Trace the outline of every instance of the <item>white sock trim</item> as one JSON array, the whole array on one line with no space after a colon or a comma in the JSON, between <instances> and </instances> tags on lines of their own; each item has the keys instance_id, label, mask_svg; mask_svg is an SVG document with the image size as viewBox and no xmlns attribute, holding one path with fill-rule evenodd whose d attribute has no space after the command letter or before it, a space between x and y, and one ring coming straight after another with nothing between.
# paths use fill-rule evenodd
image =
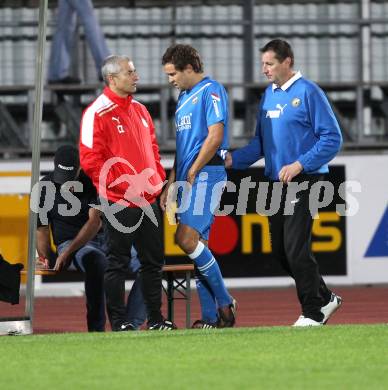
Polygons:
<instances>
[{"instance_id":1,"label":"white sock trim","mask_svg":"<svg viewBox=\"0 0 388 390\"><path fill-rule=\"evenodd\" d=\"M199 241L196 248L195 249L192 253L188 255L190 259L194 260L195 259L200 255L205 247L205 245L200 241Z\"/></svg>"},{"instance_id":2,"label":"white sock trim","mask_svg":"<svg viewBox=\"0 0 388 390\"><path fill-rule=\"evenodd\" d=\"M212 257L210 261L203 266L202 267L198 267L198 270L202 273L212 266L216 261L214 257Z\"/></svg>"}]
</instances>

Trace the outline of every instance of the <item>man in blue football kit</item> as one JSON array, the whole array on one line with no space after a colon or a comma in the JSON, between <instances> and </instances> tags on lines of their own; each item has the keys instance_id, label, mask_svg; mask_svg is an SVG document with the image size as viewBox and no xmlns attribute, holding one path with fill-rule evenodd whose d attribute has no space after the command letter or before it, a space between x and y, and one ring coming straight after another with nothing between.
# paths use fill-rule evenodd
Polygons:
<instances>
[{"instance_id":1,"label":"man in blue football kit","mask_svg":"<svg viewBox=\"0 0 388 390\"><path fill-rule=\"evenodd\" d=\"M178 44L168 48L163 56L162 63L170 83L180 90L175 116L176 128L176 154L174 166L160 200L162 209L166 210L169 189L178 188L177 197L178 208L177 212L179 223L175 237L177 243L196 265L196 284L201 306L202 318L194 323L192 328L234 327L236 303L227 291L217 262L207 246L210 228L214 220L214 213L217 208L227 179L224 162L227 147L228 113L228 99L224 87L216 81L204 76L202 62L197 50L188 45Z\"/></svg>"},{"instance_id":2,"label":"man in blue football kit","mask_svg":"<svg viewBox=\"0 0 388 390\"><path fill-rule=\"evenodd\" d=\"M328 172L328 162L334 158L341 146L342 138L338 123L324 93L317 85L302 77L301 73L293 71L294 57L291 46L285 41L277 39L270 42L261 49L262 57L262 71L271 83L266 89L260 102L255 135L248 145L226 156L226 166L238 169L245 169L261 158L265 158L265 174L270 180L267 203L275 198L274 191L281 186L281 200L279 209L269 219L273 254L278 259L285 270L295 281L298 296L303 312L293 326L318 326L326 323L329 318L341 305L342 299L328 289L319 271L318 265L311 250L311 236L313 216L309 208L309 190L313 184L323 179L323 175ZM294 196L287 196L287 190L291 190L298 183L298 190Z\"/></svg>"}]
</instances>

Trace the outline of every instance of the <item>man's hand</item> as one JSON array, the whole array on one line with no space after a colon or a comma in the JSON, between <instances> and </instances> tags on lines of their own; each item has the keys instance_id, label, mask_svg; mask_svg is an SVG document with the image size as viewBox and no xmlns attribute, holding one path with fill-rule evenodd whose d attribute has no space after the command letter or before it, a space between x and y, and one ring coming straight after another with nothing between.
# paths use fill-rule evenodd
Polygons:
<instances>
[{"instance_id":1,"label":"man's hand","mask_svg":"<svg viewBox=\"0 0 388 390\"><path fill-rule=\"evenodd\" d=\"M169 186L166 186L164 190L162 192L159 199L160 206L163 212L165 212L167 207L167 203L168 195Z\"/></svg>"},{"instance_id":2,"label":"man's hand","mask_svg":"<svg viewBox=\"0 0 388 390\"><path fill-rule=\"evenodd\" d=\"M71 260L71 257L64 252L62 254L58 256L54 268L55 271L61 271L67 269L70 264Z\"/></svg>"},{"instance_id":3,"label":"man's hand","mask_svg":"<svg viewBox=\"0 0 388 390\"><path fill-rule=\"evenodd\" d=\"M232 154L229 152L226 153L225 162L225 168L231 168L232 166Z\"/></svg>"},{"instance_id":4,"label":"man's hand","mask_svg":"<svg viewBox=\"0 0 388 390\"><path fill-rule=\"evenodd\" d=\"M198 173L196 169L192 167L191 167L189 171L188 170L187 181L191 186L194 182L195 178L196 177Z\"/></svg>"},{"instance_id":5,"label":"man's hand","mask_svg":"<svg viewBox=\"0 0 388 390\"><path fill-rule=\"evenodd\" d=\"M49 267L49 260L46 258L42 256L39 256L36 260L36 265L38 269L48 269Z\"/></svg>"},{"instance_id":6,"label":"man's hand","mask_svg":"<svg viewBox=\"0 0 388 390\"><path fill-rule=\"evenodd\" d=\"M292 179L296 176L301 172L302 172L303 168L299 161L295 161L294 163L287 165L283 166L279 172L279 180L284 183L288 183L292 181Z\"/></svg>"}]
</instances>

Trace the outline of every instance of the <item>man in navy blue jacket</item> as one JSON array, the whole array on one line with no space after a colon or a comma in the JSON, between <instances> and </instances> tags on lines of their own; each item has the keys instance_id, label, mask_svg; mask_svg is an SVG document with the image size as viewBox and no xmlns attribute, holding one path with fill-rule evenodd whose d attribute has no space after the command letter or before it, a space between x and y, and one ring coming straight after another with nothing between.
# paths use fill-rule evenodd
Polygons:
<instances>
[{"instance_id":1,"label":"man in navy blue jacket","mask_svg":"<svg viewBox=\"0 0 388 390\"><path fill-rule=\"evenodd\" d=\"M262 56L262 71L271 83L265 91L259 106L255 136L248 145L232 153L227 153L226 166L238 169L245 169L261 158L265 158L265 174L270 180L269 197L280 187L281 200L279 209L269 219L273 254L280 262L289 275L294 278L302 313L293 326L318 326L324 324L342 303L341 298L329 290L320 274L318 265L311 250L311 235L313 216L310 210L310 189L313 184L323 179L323 175L328 172L328 162L334 158L342 145L342 137L338 123L323 91L314 83L302 77L301 73L293 71L294 57L291 46L285 40L275 39L266 44L261 50ZM298 184L298 191L292 196L287 196L287 190Z\"/></svg>"}]
</instances>

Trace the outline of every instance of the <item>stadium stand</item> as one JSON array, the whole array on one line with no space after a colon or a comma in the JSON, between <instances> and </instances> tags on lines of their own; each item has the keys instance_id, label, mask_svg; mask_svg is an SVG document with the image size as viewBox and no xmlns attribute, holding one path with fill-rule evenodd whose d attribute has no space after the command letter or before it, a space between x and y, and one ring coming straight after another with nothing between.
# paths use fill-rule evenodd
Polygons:
<instances>
[{"instance_id":1,"label":"stadium stand","mask_svg":"<svg viewBox=\"0 0 388 390\"><path fill-rule=\"evenodd\" d=\"M383 64L387 62L388 20L388 7L384 1L369 0L363 9L357 0L319 2L314 0L286 1L247 1L243 3L231 0L183 1L156 0L152 1L96 0L94 4L111 52L126 52L133 58L140 73L139 93L137 98L146 104L154 118L162 151L171 152L174 148L172 122L176 93L169 88L160 65L162 51L173 41L182 41L194 44L202 54L207 65L206 72L227 85L231 101L231 146L237 147L245 143L253 131L255 109L266 83L256 67L259 46L265 41L276 36L286 37L292 44L298 54L298 66L308 78L318 82L328 94L344 131L345 149L379 148L388 146L388 89L387 84L388 70ZM0 126L1 152L6 156L29 155L33 104L31 94L34 83L34 53L37 34L37 0L5 1L0 4L0 48L4 56L0 69ZM42 153L51 153L63 142L77 142L79 115L102 87L96 79L93 61L85 44L83 33L80 28L74 74L83 80L83 84L59 89L55 86L46 86L42 138ZM55 25L55 1L50 2L48 40L50 44Z\"/></svg>"}]
</instances>

